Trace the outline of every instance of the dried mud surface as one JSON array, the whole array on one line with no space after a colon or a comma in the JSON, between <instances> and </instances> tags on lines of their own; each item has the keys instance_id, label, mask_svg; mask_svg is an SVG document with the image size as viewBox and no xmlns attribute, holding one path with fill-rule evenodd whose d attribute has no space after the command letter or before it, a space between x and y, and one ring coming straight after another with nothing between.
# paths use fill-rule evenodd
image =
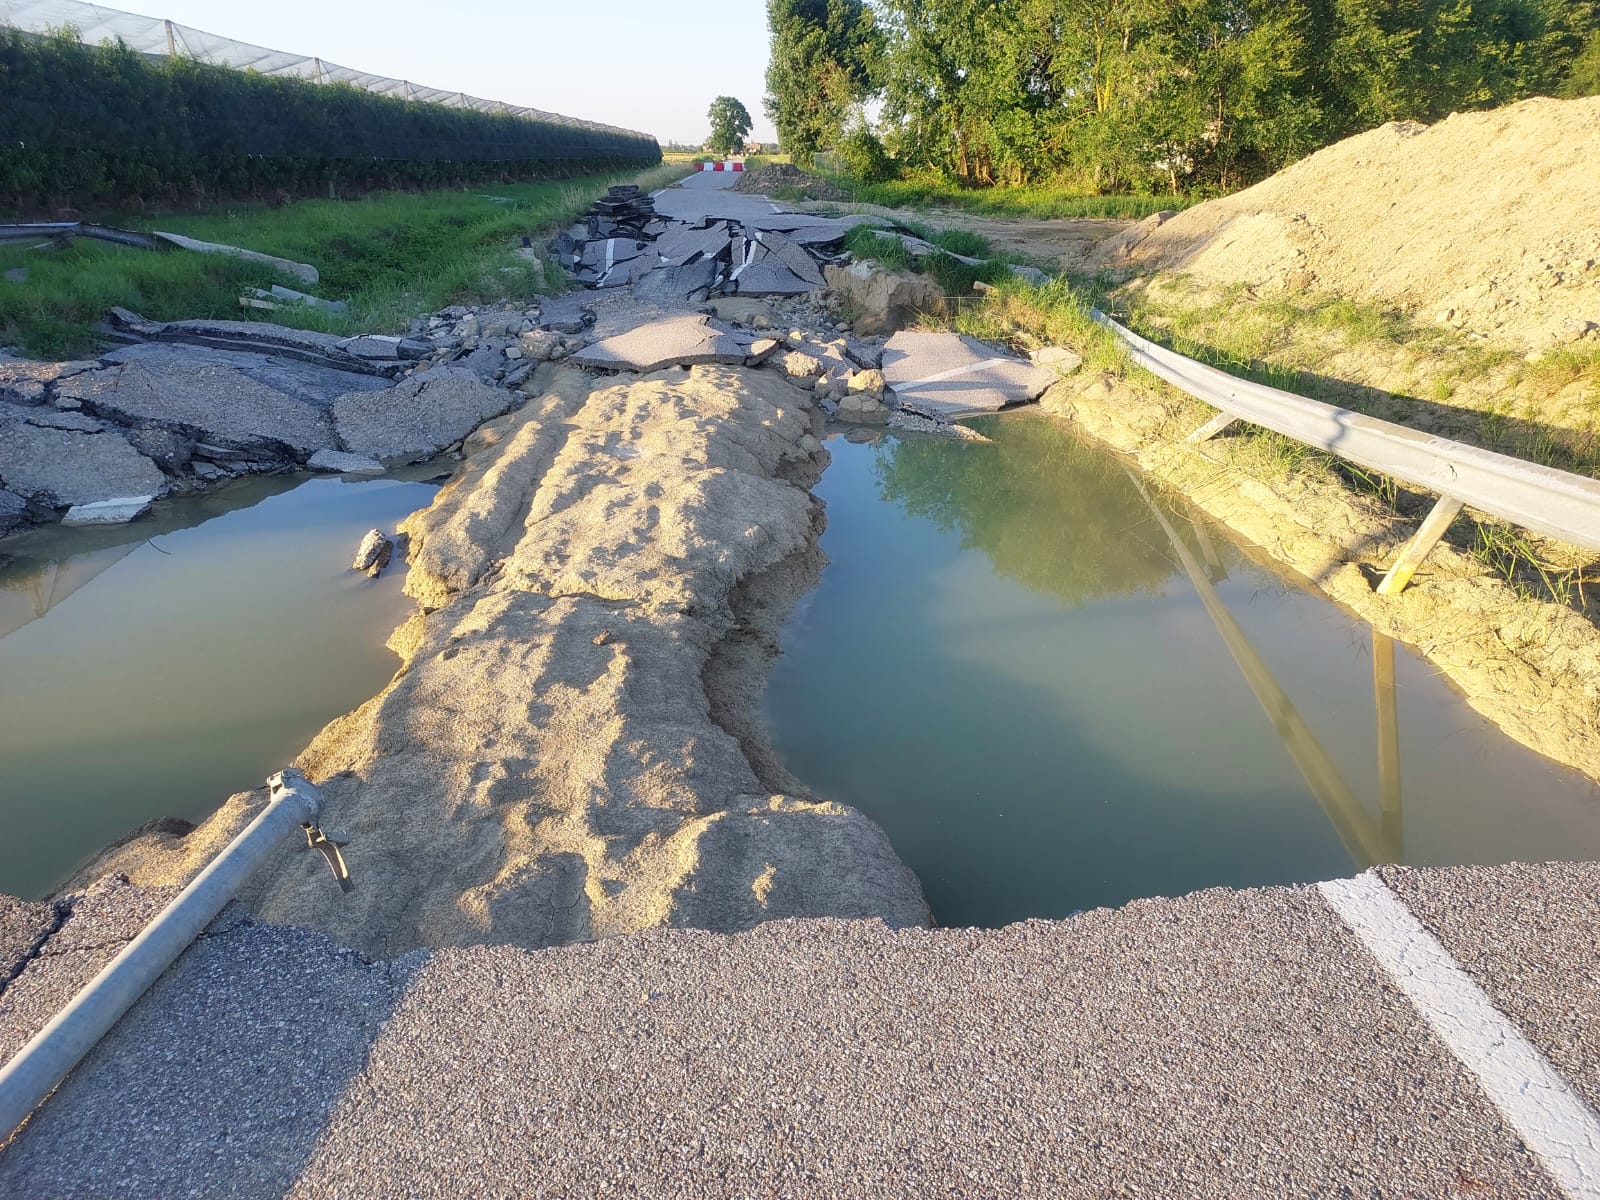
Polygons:
<instances>
[{"instance_id":1,"label":"dried mud surface","mask_svg":"<svg viewBox=\"0 0 1600 1200\"><path fill-rule=\"evenodd\" d=\"M318 855L290 845L261 871L244 899L265 920L325 930L368 956L391 956L413 948L497 942L537 948L667 925L736 931L779 916L879 917L901 927L929 920L919 885L876 825L852 808L793 795L747 714L785 614L815 578L821 507L807 491L826 463L813 399L773 372L701 366L601 385L571 368L542 373L527 405L484 426L466 442L466 461L432 506L409 519L412 594L423 607L390 641L404 664L384 693L327 727L298 760L325 793L324 829L343 840L358 890L341 900ZM184 883L260 806L260 793L238 795L190 835L145 837L107 852L77 879L119 870L141 885Z\"/></svg>"}]
</instances>

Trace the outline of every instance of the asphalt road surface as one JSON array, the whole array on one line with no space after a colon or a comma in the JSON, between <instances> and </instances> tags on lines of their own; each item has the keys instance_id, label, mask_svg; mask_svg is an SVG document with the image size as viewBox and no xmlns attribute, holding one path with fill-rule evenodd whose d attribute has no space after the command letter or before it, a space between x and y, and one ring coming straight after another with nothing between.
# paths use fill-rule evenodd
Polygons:
<instances>
[{"instance_id":1,"label":"asphalt road surface","mask_svg":"<svg viewBox=\"0 0 1600 1200\"><path fill-rule=\"evenodd\" d=\"M847 1197L1591 1197L1600 1195L1600 950L1600 864L1415 871L1397 868L1322 887L1208 892L992 930L892 930L876 922L778 921L739 936L668 930L534 952L486 945L369 963L320 935L257 924L230 911L179 962L0 1154L0 1196L9 1197ZM0 995L0 1035L13 1047L41 1013L28 998L68 990L135 929L151 898L112 884L85 898ZM0 921L11 940L36 938L42 926L19 908Z\"/></svg>"}]
</instances>

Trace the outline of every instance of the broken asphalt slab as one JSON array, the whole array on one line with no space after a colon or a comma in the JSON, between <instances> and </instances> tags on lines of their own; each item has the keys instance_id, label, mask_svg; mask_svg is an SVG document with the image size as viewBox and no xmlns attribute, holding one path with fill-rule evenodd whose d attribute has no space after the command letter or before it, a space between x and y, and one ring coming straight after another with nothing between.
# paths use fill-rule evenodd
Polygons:
<instances>
[{"instance_id":1,"label":"broken asphalt slab","mask_svg":"<svg viewBox=\"0 0 1600 1200\"><path fill-rule=\"evenodd\" d=\"M168 481L155 462L131 446L128 441L108 427L103 430L65 429L44 422L64 415L48 410L0 406L0 478L7 489L39 504L52 507L82 505L119 498L158 496L168 490Z\"/></svg>"},{"instance_id":2,"label":"broken asphalt slab","mask_svg":"<svg viewBox=\"0 0 1600 1200\"><path fill-rule=\"evenodd\" d=\"M716 364L741 365L752 360L750 339L714 322L705 314L684 314L651 321L628 332L603 339L571 356L570 362L578 366L611 371L625 371L646 374L668 367Z\"/></svg>"},{"instance_id":3,"label":"broken asphalt slab","mask_svg":"<svg viewBox=\"0 0 1600 1200\"><path fill-rule=\"evenodd\" d=\"M148 421L200 431L208 440L243 446L265 443L284 446L301 454L338 445L326 412L256 379L233 366L178 358L160 362L138 359L75 376L57 385L57 396L129 422ZM135 494L129 489L115 495Z\"/></svg>"},{"instance_id":4,"label":"broken asphalt slab","mask_svg":"<svg viewBox=\"0 0 1600 1200\"><path fill-rule=\"evenodd\" d=\"M345 447L354 454L382 460L424 458L465 437L478 425L506 411L519 397L509 390L484 384L473 371L445 366L412 378L382 392L362 391L339 398L332 407L333 423Z\"/></svg>"},{"instance_id":5,"label":"broken asphalt slab","mask_svg":"<svg viewBox=\"0 0 1600 1200\"><path fill-rule=\"evenodd\" d=\"M904 331L894 334L884 346L882 368L886 383L901 407L929 415L947 418L990 412L1032 401L1058 380L1057 372L1000 352L972 338L947 332Z\"/></svg>"}]
</instances>

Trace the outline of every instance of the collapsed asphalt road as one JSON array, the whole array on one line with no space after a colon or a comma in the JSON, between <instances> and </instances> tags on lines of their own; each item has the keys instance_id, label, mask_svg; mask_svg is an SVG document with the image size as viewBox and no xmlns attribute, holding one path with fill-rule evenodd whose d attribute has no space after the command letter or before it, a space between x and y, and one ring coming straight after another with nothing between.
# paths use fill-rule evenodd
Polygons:
<instances>
[{"instance_id":1,"label":"collapsed asphalt road","mask_svg":"<svg viewBox=\"0 0 1600 1200\"><path fill-rule=\"evenodd\" d=\"M674 907L714 906L750 926L791 897L822 903L811 861L841 857L803 838L764 837L787 858L732 856L720 877L658 850L646 821L686 829L695 847L766 822L763 767L737 717L740 686L670 714L700 763L651 750L664 705L627 702L618 680L705 684L703 651L719 634L747 635L759 656L770 594L738 594L740 576L769 577L804 540L803 482L818 467L808 400L774 378L734 404L721 380L753 368L729 365L587 392L551 384L532 405L479 430L457 487L414 531L430 615L401 635L412 664L389 695L327 734L318 752L339 775L361 908L343 911L319 860L289 849L275 888L280 920L320 924L364 945L365 956L321 933L224 914L0 1154L1 1196L1186 1196L1593 1196L1600 1173L1599 868L1589 865L1383 872L1390 888L1217 891L989 931L892 929L879 920L778 920L735 935L644 927ZM0 1053L19 1045L136 930L162 896L110 880L70 904L0 910ZM1352 931L1356 903L1421 919L1465 973L1440 972L1413 938L1396 968L1373 930ZM910 916L919 903L889 855L864 854L848 880L869 900ZM829 805L768 806L775 825L811 822L855 830L843 846L872 849L872 834ZM638 558L653 503L682 516L679 561ZM769 500L769 521L728 524L704 499L718 488ZM481 884L428 889L439 874L473 868L442 829L469 816ZM515 717L558 692L571 725L563 746ZM635 814L610 808L600 781L653 793ZM657 473L668 459L692 467L688 485ZM420 742L448 735L456 753L432 757ZM542 820L565 841L541 843L532 832Z\"/></svg>"}]
</instances>

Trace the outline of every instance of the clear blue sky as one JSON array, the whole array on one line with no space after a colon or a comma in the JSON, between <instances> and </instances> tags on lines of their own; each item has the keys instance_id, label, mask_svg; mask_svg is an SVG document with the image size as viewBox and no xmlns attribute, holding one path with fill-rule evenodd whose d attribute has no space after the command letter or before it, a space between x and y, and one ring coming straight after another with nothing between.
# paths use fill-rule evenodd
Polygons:
<instances>
[{"instance_id":1,"label":"clear blue sky","mask_svg":"<svg viewBox=\"0 0 1600 1200\"><path fill-rule=\"evenodd\" d=\"M710 130L705 111L714 97L725 93L741 99L754 119L752 138L771 142L776 136L761 107L769 45L762 0L484 0L451 4L425 0L101 0L108 5L275 49L321 57L346 67L647 132L661 140L700 143Z\"/></svg>"}]
</instances>

